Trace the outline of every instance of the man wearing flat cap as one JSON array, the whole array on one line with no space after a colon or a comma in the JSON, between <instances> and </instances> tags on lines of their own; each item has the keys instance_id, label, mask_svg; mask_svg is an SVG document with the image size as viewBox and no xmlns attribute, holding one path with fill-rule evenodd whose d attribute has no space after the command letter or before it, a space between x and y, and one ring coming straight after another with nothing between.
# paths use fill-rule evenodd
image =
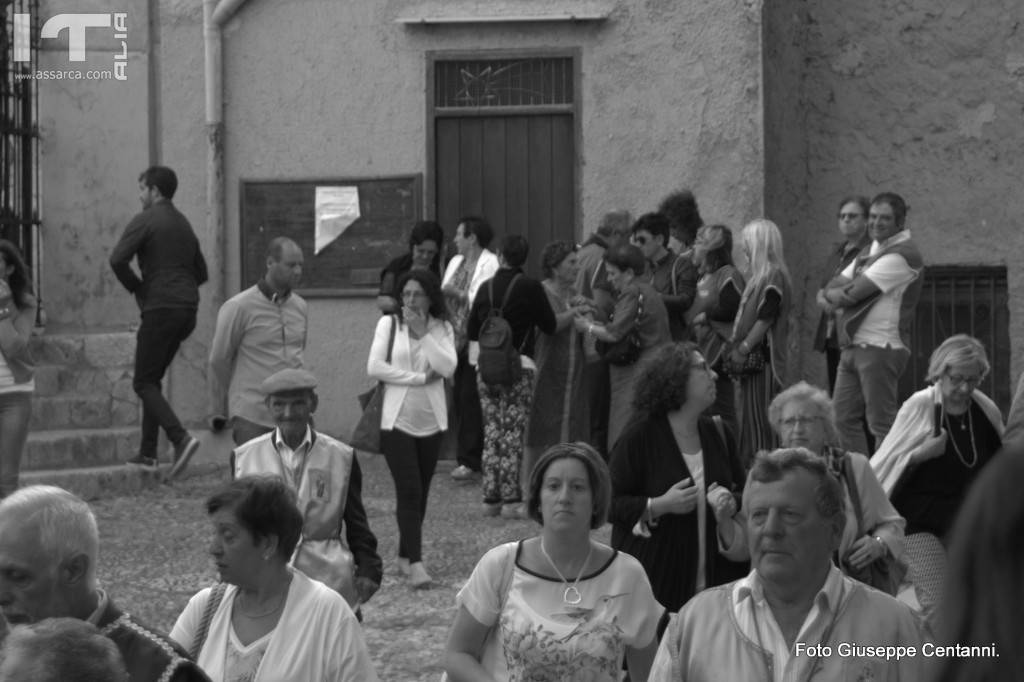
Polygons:
<instances>
[{"instance_id":1,"label":"man wearing flat cap","mask_svg":"<svg viewBox=\"0 0 1024 682\"><path fill-rule=\"evenodd\" d=\"M361 471L353 448L312 428L309 421L318 404L316 377L304 369L284 369L262 381L261 390L276 426L272 431L242 444L234 450L234 476L277 475L295 492L304 520L303 533L292 559L293 566L339 592L359 616L359 605L367 601L378 589L382 578L382 562L377 552L377 541L370 528L361 498Z\"/></svg>"}]
</instances>

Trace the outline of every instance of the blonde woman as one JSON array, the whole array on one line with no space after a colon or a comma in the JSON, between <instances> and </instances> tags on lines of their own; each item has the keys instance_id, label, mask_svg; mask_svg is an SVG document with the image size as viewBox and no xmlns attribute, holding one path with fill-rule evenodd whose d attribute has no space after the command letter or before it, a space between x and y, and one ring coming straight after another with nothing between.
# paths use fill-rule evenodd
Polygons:
<instances>
[{"instance_id":1,"label":"blonde woman","mask_svg":"<svg viewBox=\"0 0 1024 682\"><path fill-rule=\"evenodd\" d=\"M746 225L741 234L742 253L746 262L743 268L746 282L734 324L726 370L739 384L738 420L739 424L739 453L747 467L758 450L777 448L778 443L768 418L768 406L781 388L785 371L787 320L791 297L791 279L784 259L781 233L774 222L761 218Z\"/></svg>"}]
</instances>

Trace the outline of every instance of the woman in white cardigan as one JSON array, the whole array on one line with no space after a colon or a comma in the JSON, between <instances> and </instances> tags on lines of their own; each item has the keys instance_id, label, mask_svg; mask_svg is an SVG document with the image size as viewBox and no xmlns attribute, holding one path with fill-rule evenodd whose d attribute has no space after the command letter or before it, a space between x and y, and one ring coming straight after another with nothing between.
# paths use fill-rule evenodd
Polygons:
<instances>
[{"instance_id":1,"label":"woman in white cardigan","mask_svg":"<svg viewBox=\"0 0 1024 682\"><path fill-rule=\"evenodd\" d=\"M384 384L381 424L381 448L394 481L396 492L396 513L400 537L398 555L399 568L414 588L429 588L431 579L422 562L422 528L430 484L437 462L444 432L449 427L443 379L452 377L457 363L453 327L447 320L444 300L438 278L428 271L411 270L398 281L402 305L397 315L382 317L378 322L367 364L367 373Z\"/></svg>"}]
</instances>

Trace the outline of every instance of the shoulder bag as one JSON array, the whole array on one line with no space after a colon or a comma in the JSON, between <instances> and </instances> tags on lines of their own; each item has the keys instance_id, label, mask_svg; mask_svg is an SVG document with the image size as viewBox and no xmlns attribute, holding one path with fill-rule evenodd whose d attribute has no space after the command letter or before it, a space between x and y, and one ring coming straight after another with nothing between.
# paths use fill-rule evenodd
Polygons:
<instances>
[{"instance_id":1,"label":"shoulder bag","mask_svg":"<svg viewBox=\"0 0 1024 682\"><path fill-rule=\"evenodd\" d=\"M907 571L907 566L897 559L887 550L882 558L876 560L866 567L858 571L849 566L844 557L842 563L842 567L845 573L851 577L893 596L897 594L900 586ZM864 527L864 519L862 505L852 466L851 459L848 454L844 454L841 471L854 509L857 522L858 532L857 537L864 537L867 531Z\"/></svg>"},{"instance_id":2,"label":"shoulder bag","mask_svg":"<svg viewBox=\"0 0 1024 682\"><path fill-rule=\"evenodd\" d=\"M634 324L630 331L621 339L615 342L607 342L599 340L596 343L597 352L605 361L612 365L623 366L634 364L640 358L642 347L639 328L644 306L643 294L638 294L638 305Z\"/></svg>"},{"instance_id":3,"label":"shoulder bag","mask_svg":"<svg viewBox=\"0 0 1024 682\"><path fill-rule=\"evenodd\" d=\"M354 430L350 444L355 449L370 453L380 453L380 429L385 386L383 382L379 382L374 388L361 394L357 398L363 410L362 414ZM386 361L391 362L397 326L396 317L391 315L391 326Z\"/></svg>"}]
</instances>

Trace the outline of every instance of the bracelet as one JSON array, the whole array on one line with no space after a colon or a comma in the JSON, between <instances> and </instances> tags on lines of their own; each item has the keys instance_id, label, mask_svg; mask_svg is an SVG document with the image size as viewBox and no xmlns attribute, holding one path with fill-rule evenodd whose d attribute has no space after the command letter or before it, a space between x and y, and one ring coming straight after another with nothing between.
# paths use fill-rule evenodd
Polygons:
<instances>
[{"instance_id":1,"label":"bracelet","mask_svg":"<svg viewBox=\"0 0 1024 682\"><path fill-rule=\"evenodd\" d=\"M652 504L654 499L649 497L647 500L645 513L647 518L646 522L649 527L653 527L657 525L657 523L654 517Z\"/></svg>"}]
</instances>

